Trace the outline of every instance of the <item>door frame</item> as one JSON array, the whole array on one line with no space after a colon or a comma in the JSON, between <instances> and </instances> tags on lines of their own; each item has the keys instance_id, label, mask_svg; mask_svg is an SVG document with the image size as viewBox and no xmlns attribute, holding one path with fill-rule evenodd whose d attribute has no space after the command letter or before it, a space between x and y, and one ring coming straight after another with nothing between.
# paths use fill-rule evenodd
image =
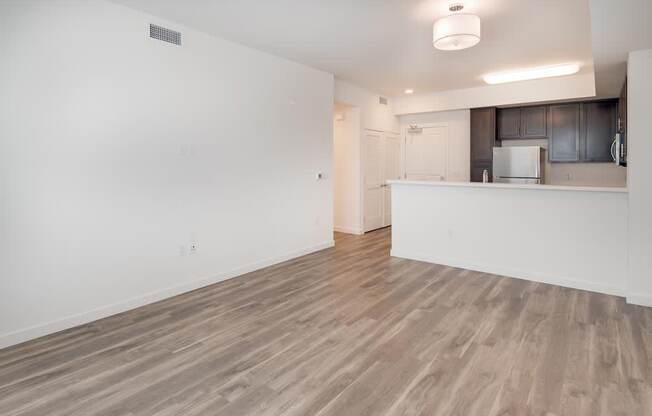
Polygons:
<instances>
[{"instance_id":1,"label":"door frame","mask_svg":"<svg viewBox=\"0 0 652 416\"><path fill-rule=\"evenodd\" d=\"M389 132L385 132L384 135L385 139L384 146L383 165L385 169L387 168L388 154L387 150L389 142L393 142L398 145L397 157L398 161L397 171L398 178L392 177L388 180L393 180L400 179L404 176L402 170L402 138L399 133ZM383 226L388 227L392 225L391 216L391 186L386 186L383 190ZM385 199L388 192L390 197L389 203L389 207L385 207ZM385 222L386 214L386 208L389 208L389 221ZM386 169L384 172L385 179L388 177Z\"/></svg>"},{"instance_id":2,"label":"door frame","mask_svg":"<svg viewBox=\"0 0 652 416\"><path fill-rule=\"evenodd\" d=\"M360 183L360 207L359 218L363 234L368 232L365 221L366 203L365 198L366 184L365 186L366 181L365 174L366 162L365 141L367 132L378 133L384 135L387 133L397 136L402 143L401 136L402 138L402 133L389 130L382 130L367 128L363 128L361 132L361 139L359 144L360 158L360 163L359 176L361 180ZM401 143L400 171L401 176L403 176L403 144Z\"/></svg>"}]
</instances>

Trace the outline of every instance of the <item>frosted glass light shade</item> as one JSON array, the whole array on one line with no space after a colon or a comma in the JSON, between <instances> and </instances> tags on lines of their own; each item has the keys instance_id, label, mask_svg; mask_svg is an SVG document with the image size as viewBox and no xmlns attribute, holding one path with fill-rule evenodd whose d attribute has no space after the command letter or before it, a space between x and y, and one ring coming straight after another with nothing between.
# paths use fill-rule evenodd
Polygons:
<instances>
[{"instance_id":1,"label":"frosted glass light shade","mask_svg":"<svg viewBox=\"0 0 652 416\"><path fill-rule=\"evenodd\" d=\"M455 14L440 19L436 21L433 27L433 44L435 48L442 50L459 50L471 47L479 43L481 36L480 29L481 25L479 16L468 14Z\"/></svg>"}]
</instances>

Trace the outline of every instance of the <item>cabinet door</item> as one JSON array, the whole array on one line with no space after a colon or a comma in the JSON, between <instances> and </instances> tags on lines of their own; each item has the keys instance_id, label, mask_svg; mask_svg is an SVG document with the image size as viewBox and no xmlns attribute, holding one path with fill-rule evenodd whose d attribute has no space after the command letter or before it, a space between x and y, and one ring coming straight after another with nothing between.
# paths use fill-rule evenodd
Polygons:
<instances>
[{"instance_id":1,"label":"cabinet door","mask_svg":"<svg viewBox=\"0 0 652 416\"><path fill-rule=\"evenodd\" d=\"M581 147L580 160L587 162L612 162L611 147L613 141L616 133L617 113L617 105L616 101L601 101L599 102L582 103Z\"/></svg>"},{"instance_id":2,"label":"cabinet door","mask_svg":"<svg viewBox=\"0 0 652 416\"><path fill-rule=\"evenodd\" d=\"M521 130L520 126L521 120L521 108L510 108L506 109L502 109L498 110L498 131L500 139L516 139L521 137Z\"/></svg>"},{"instance_id":3,"label":"cabinet door","mask_svg":"<svg viewBox=\"0 0 652 416\"><path fill-rule=\"evenodd\" d=\"M621 135L622 145L620 150L621 152L621 160L620 162L621 166L626 166L627 154L627 79L626 79L622 89L618 103L618 110L619 118L617 123L617 127L618 131Z\"/></svg>"},{"instance_id":4,"label":"cabinet door","mask_svg":"<svg viewBox=\"0 0 652 416\"><path fill-rule=\"evenodd\" d=\"M627 119L627 81L626 79L621 92L620 97L618 103L618 107L619 121L617 126L618 132L622 133L626 133Z\"/></svg>"},{"instance_id":5,"label":"cabinet door","mask_svg":"<svg viewBox=\"0 0 652 416\"><path fill-rule=\"evenodd\" d=\"M521 138L547 138L547 110L546 106L537 106L535 107L525 107L521 109Z\"/></svg>"},{"instance_id":6,"label":"cabinet door","mask_svg":"<svg viewBox=\"0 0 652 416\"><path fill-rule=\"evenodd\" d=\"M471 163L479 162L483 162L491 164L493 157L493 148L495 144L496 112L496 108L482 108L480 109L472 109L470 116L471 124L470 128L471 132Z\"/></svg>"},{"instance_id":7,"label":"cabinet door","mask_svg":"<svg viewBox=\"0 0 652 416\"><path fill-rule=\"evenodd\" d=\"M580 153L579 142L580 134L580 104L570 103L572 104L562 104L549 106L550 131L549 136L549 160L552 162L570 162L579 161Z\"/></svg>"}]
</instances>

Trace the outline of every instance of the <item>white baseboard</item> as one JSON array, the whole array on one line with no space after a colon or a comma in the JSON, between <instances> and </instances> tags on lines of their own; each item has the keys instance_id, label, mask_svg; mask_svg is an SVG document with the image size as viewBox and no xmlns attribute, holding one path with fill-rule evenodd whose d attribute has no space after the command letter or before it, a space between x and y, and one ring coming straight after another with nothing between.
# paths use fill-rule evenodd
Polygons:
<instances>
[{"instance_id":1,"label":"white baseboard","mask_svg":"<svg viewBox=\"0 0 652 416\"><path fill-rule=\"evenodd\" d=\"M635 294L628 294L626 297L626 302L630 304L641 306L652 307L652 296L639 295Z\"/></svg>"},{"instance_id":2,"label":"white baseboard","mask_svg":"<svg viewBox=\"0 0 652 416\"><path fill-rule=\"evenodd\" d=\"M411 252L392 249L391 256L396 257L422 261L437 264L487 273L515 278L525 280L550 284L576 289L618 296L625 296L625 291L621 288L587 281L579 279L560 277L501 266L489 264L475 263L463 260L455 259L444 259L428 254Z\"/></svg>"},{"instance_id":3,"label":"white baseboard","mask_svg":"<svg viewBox=\"0 0 652 416\"><path fill-rule=\"evenodd\" d=\"M147 294L64 318L12 332L0 335L0 349L77 326L143 306L226 280L273 265L334 246L334 241L331 240L320 244L291 252L284 255L259 261L212 277L199 279L188 283L148 293Z\"/></svg>"},{"instance_id":4,"label":"white baseboard","mask_svg":"<svg viewBox=\"0 0 652 416\"><path fill-rule=\"evenodd\" d=\"M349 234L360 235L364 234L363 230L354 228L352 227L345 227L335 226L333 231Z\"/></svg>"}]
</instances>

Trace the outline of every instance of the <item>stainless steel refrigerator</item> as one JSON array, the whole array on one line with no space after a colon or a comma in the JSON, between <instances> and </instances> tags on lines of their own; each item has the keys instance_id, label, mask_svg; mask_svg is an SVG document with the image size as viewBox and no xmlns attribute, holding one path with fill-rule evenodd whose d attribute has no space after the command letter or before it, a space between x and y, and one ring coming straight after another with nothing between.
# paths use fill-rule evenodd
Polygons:
<instances>
[{"instance_id":1,"label":"stainless steel refrigerator","mask_svg":"<svg viewBox=\"0 0 652 416\"><path fill-rule=\"evenodd\" d=\"M536 184L544 184L545 150L538 146L514 146L512 147L494 147L493 152L493 172L494 182L505 183Z\"/></svg>"}]
</instances>

